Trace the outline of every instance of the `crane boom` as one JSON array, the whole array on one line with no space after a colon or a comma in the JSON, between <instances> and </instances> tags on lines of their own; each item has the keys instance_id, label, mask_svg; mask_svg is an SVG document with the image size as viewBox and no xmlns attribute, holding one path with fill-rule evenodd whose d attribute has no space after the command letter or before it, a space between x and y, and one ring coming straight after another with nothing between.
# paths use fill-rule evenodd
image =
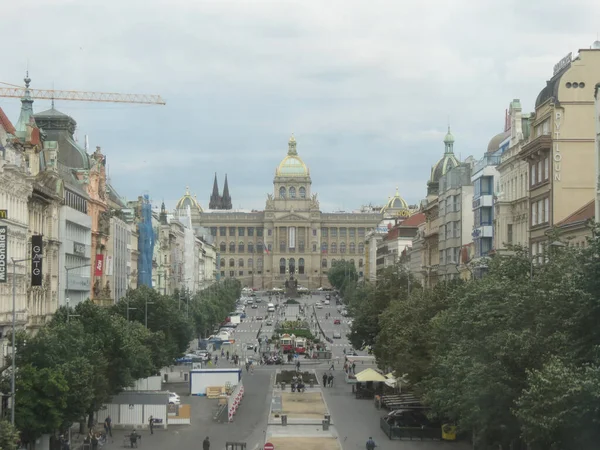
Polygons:
<instances>
[{"instance_id":1,"label":"crane boom","mask_svg":"<svg viewBox=\"0 0 600 450\"><path fill-rule=\"evenodd\" d=\"M56 100L80 101L123 103L152 104L163 105L167 104L159 95L107 93L84 91L70 91L47 89L34 89L9 85L10 87L0 87L0 97L17 98L22 98L28 90L30 97L37 99ZM7 85L7 83L0 83Z\"/></svg>"}]
</instances>

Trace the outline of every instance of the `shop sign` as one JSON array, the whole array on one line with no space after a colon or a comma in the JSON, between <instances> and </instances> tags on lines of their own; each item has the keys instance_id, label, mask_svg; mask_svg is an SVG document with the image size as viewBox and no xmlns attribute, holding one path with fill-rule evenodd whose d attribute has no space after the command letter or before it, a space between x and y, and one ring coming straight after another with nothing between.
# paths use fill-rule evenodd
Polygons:
<instances>
[{"instance_id":1,"label":"shop sign","mask_svg":"<svg viewBox=\"0 0 600 450\"><path fill-rule=\"evenodd\" d=\"M562 113L559 111L555 112L554 129L553 156L553 165L554 181L561 182L561 176L562 156L559 144L558 139L560 139L560 130L562 123Z\"/></svg>"},{"instance_id":2,"label":"shop sign","mask_svg":"<svg viewBox=\"0 0 600 450\"><path fill-rule=\"evenodd\" d=\"M102 254L98 254L96 255L95 268L95 276L100 278L103 274L104 262L104 255Z\"/></svg>"},{"instance_id":3,"label":"shop sign","mask_svg":"<svg viewBox=\"0 0 600 450\"><path fill-rule=\"evenodd\" d=\"M42 235L33 235L32 238L31 261L31 286L42 286L42 267L43 245L43 239Z\"/></svg>"},{"instance_id":4,"label":"shop sign","mask_svg":"<svg viewBox=\"0 0 600 450\"><path fill-rule=\"evenodd\" d=\"M8 226L0 226L0 283L6 283L7 281L8 254L7 253L7 232Z\"/></svg>"}]
</instances>

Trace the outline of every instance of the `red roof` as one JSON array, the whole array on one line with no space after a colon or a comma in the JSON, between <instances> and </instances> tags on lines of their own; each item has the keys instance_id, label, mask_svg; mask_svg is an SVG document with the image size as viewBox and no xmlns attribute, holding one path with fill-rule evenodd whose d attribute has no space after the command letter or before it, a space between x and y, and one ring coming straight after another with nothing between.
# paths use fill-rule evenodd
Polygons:
<instances>
[{"instance_id":1,"label":"red roof","mask_svg":"<svg viewBox=\"0 0 600 450\"><path fill-rule=\"evenodd\" d=\"M555 225L559 227L563 227L590 220L595 218L595 200L593 200L588 203Z\"/></svg>"},{"instance_id":2,"label":"red roof","mask_svg":"<svg viewBox=\"0 0 600 450\"><path fill-rule=\"evenodd\" d=\"M417 227L426 221L426 218L424 213L420 212L420 213L413 214L413 215L403 221L399 226L402 227Z\"/></svg>"},{"instance_id":3,"label":"red roof","mask_svg":"<svg viewBox=\"0 0 600 450\"><path fill-rule=\"evenodd\" d=\"M0 108L0 123L7 133L15 135L16 131L16 130L11 122L6 115L1 107Z\"/></svg>"}]
</instances>

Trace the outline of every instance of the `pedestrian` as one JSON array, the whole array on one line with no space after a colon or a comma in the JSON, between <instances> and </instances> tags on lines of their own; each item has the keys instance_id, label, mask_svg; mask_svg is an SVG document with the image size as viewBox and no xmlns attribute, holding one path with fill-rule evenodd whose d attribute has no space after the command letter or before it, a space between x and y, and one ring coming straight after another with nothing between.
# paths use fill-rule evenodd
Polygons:
<instances>
[{"instance_id":1,"label":"pedestrian","mask_svg":"<svg viewBox=\"0 0 600 450\"><path fill-rule=\"evenodd\" d=\"M332 362L330 367L329 370L331 371L335 370L334 363L335 362Z\"/></svg>"},{"instance_id":2,"label":"pedestrian","mask_svg":"<svg viewBox=\"0 0 600 450\"><path fill-rule=\"evenodd\" d=\"M297 371L300 371L300 361L298 360L297 359L296 366Z\"/></svg>"},{"instance_id":3,"label":"pedestrian","mask_svg":"<svg viewBox=\"0 0 600 450\"><path fill-rule=\"evenodd\" d=\"M111 437L112 437L112 421L110 415L106 417L104 424L105 430L107 434Z\"/></svg>"},{"instance_id":4,"label":"pedestrian","mask_svg":"<svg viewBox=\"0 0 600 450\"><path fill-rule=\"evenodd\" d=\"M99 442L98 438L96 434L92 433L91 436L91 450L97 450L98 448L98 442Z\"/></svg>"},{"instance_id":5,"label":"pedestrian","mask_svg":"<svg viewBox=\"0 0 600 450\"><path fill-rule=\"evenodd\" d=\"M206 437L203 442L203 450L210 450L210 444L209 437Z\"/></svg>"},{"instance_id":6,"label":"pedestrian","mask_svg":"<svg viewBox=\"0 0 600 450\"><path fill-rule=\"evenodd\" d=\"M352 371L352 373L356 374L356 364L357 363L353 362L351 367Z\"/></svg>"},{"instance_id":7,"label":"pedestrian","mask_svg":"<svg viewBox=\"0 0 600 450\"><path fill-rule=\"evenodd\" d=\"M218 355L215 355L215 367L218 363Z\"/></svg>"},{"instance_id":8,"label":"pedestrian","mask_svg":"<svg viewBox=\"0 0 600 450\"><path fill-rule=\"evenodd\" d=\"M152 414L149 418L149 427L151 434L153 434L154 424L154 420Z\"/></svg>"},{"instance_id":9,"label":"pedestrian","mask_svg":"<svg viewBox=\"0 0 600 450\"><path fill-rule=\"evenodd\" d=\"M328 377L326 373L324 373L322 378L323 382L323 387L327 387Z\"/></svg>"},{"instance_id":10,"label":"pedestrian","mask_svg":"<svg viewBox=\"0 0 600 450\"><path fill-rule=\"evenodd\" d=\"M377 446L372 437L369 437L369 438L366 443L366 450L374 450Z\"/></svg>"},{"instance_id":11,"label":"pedestrian","mask_svg":"<svg viewBox=\"0 0 600 450\"><path fill-rule=\"evenodd\" d=\"M328 377L328 379L329 387L333 387L333 382L334 378L333 374L330 373Z\"/></svg>"},{"instance_id":12,"label":"pedestrian","mask_svg":"<svg viewBox=\"0 0 600 450\"><path fill-rule=\"evenodd\" d=\"M228 352L227 350L226 355L227 360L229 360L230 356L229 350Z\"/></svg>"}]
</instances>

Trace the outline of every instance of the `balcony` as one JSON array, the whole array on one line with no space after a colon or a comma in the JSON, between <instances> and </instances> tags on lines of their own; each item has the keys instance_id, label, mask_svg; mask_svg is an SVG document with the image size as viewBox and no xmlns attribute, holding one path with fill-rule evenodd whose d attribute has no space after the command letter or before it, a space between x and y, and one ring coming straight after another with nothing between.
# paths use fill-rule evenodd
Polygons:
<instances>
[{"instance_id":1,"label":"balcony","mask_svg":"<svg viewBox=\"0 0 600 450\"><path fill-rule=\"evenodd\" d=\"M526 159L531 156L535 153L542 151L550 151L552 144L552 140L551 136L547 134L544 134L537 137L522 147L521 156L522 159Z\"/></svg>"},{"instance_id":2,"label":"balcony","mask_svg":"<svg viewBox=\"0 0 600 450\"><path fill-rule=\"evenodd\" d=\"M501 163L501 156L484 156L483 158L475 163L472 169L471 174L475 174L479 172L488 166L495 166Z\"/></svg>"},{"instance_id":3,"label":"balcony","mask_svg":"<svg viewBox=\"0 0 600 450\"><path fill-rule=\"evenodd\" d=\"M493 195L490 193L483 193L481 196L474 200L473 199L472 208L473 210L477 209L481 207L492 207L494 203L493 200Z\"/></svg>"},{"instance_id":4,"label":"balcony","mask_svg":"<svg viewBox=\"0 0 600 450\"><path fill-rule=\"evenodd\" d=\"M474 238L489 238L493 237L493 226L490 224L482 224L482 225L473 229L472 236Z\"/></svg>"}]
</instances>

